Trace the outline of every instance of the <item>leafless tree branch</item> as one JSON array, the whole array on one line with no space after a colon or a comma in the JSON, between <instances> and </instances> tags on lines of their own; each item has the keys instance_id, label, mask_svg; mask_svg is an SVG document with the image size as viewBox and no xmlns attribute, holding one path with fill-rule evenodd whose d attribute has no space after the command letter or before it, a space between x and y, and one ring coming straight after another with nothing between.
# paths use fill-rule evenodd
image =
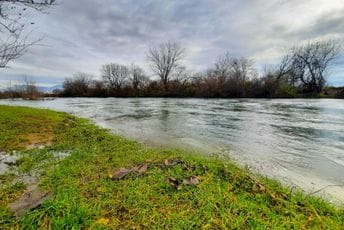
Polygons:
<instances>
[{"instance_id":1,"label":"leafless tree branch","mask_svg":"<svg viewBox=\"0 0 344 230\"><path fill-rule=\"evenodd\" d=\"M121 88L125 82L129 79L130 73L130 72L129 68L124 65L123 65L112 63L104 65L103 65L101 70L103 79L107 83L110 88L115 89L121 89Z\"/></svg>"},{"instance_id":2,"label":"leafless tree branch","mask_svg":"<svg viewBox=\"0 0 344 230\"><path fill-rule=\"evenodd\" d=\"M25 53L26 53L29 48L30 47L38 43L43 39L41 38L31 41L29 41L28 36L29 38L29 34L25 35L26 36L21 36L21 33L18 34L11 34L5 39L1 39L0 37L0 68L5 68L10 61L16 59L20 57Z\"/></svg>"},{"instance_id":3,"label":"leafless tree branch","mask_svg":"<svg viewBox=\"0 0 344 230\"><path fill-rule=\"evenodd\" d=\"M184 49L180 47L178 43L166 42L157 47L152 47L149 51L147 57L151 65L152 70L155 74L159 76L166 90L172 74L176 70L180 63L184 55L185 51Z\"/></svg>"},{"instance_id":4,"label":"leafless tree branch","mask_svg":"<svg viewBox=\"0 0 344 230\"><path fill-rule=\"evenodd\" d=\"M27 51L29 47L36 44L42 40L42 38L30 41L29 36L32 32L27 32L27 26L35 23L33 22L28 22L23 19L25 17L24 12L26 12L28 8L42 12L46 8L51 5L55 4L55 0L0 0L0 68L6 67L9 62L22 56Z\"/></svg>"}]
</instances>

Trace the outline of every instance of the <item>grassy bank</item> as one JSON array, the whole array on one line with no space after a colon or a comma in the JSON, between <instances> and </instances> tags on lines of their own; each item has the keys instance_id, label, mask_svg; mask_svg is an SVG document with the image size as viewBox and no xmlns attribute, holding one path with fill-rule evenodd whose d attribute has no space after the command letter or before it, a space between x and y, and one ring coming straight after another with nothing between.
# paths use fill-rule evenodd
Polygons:
<instances>
[{"instance_id":1,"label":"grassy bank","mask_svg":"<svg viewBox=\"0 0 344 230\"><path fill-rule=\"evenodd\" d=\"M63 113L19 107L0 106L0 151L10 152L20 149L20 154L13 170L0 175L0 228L58 229L79 228L104 229L123 228L202 228L206 229L223 228L237 228L241 229L254 228L290 228L341 229L344 224L344 212L315 197L307 197L300 193L291 193L290 189L282 187L279 183L265 178L259 178L223 159L196 155L177 150L168 150L148 149L133 141L109 134L107 130L101 129L84 120ZM40 175L40 188L45 191L49 191L53 196L37 207L27 212L24 216L17 218L9 211L8 205L20 197L28 186L25 182L16 180L19 175ZM62 153L68 153L66 158L55 157ZM38 147L45 144L44 148Z\"/></svg>"}]
</instances>

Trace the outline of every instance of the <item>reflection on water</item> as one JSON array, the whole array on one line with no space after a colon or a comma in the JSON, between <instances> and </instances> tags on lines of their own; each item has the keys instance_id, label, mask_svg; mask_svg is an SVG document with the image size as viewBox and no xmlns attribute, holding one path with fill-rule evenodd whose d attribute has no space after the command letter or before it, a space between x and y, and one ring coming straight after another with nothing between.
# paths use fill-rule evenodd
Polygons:
<instances>
[{"instance_id":1,"label":"reflection on water","mask_svg":"<svg viewBox=\"0 0 344 230\"><path fill-rule=\"evenodd\" d=\"M111 129L114 133L133 138L145 143L162 146L190 148L208 153L218 152L227 153L238 162L287 183L293 183L309 191L317 189L330 184L344 184L344 100L269 100L233 99L229 100L219 99L171 99L143 98L121 99L111 98L103 99L81 98L70 98L51 101L21 101L1 100L2 104L22 105L47 108L69 112L82 117L90 118L99 125ZM333 199L344 201L344 187L331 187L324 192L331 195Z\"/></svg>"}]
</instances>

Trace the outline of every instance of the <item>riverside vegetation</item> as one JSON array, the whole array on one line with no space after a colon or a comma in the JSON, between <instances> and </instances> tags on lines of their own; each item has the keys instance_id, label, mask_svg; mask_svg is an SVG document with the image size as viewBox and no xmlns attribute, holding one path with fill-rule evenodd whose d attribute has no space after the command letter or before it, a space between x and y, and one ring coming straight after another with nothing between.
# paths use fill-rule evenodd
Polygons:
<instances>
[{"instance_id":1,"label":"riverside vegetation","mask_svg":"<svg viewBox=\"0 0 344 230\"><path fill-rule=\"evenodd\" d=\"M236 57L226 53L218 57L212 66L203 71L197 72L184 65L183 61L186 51L177 43L167 42L148 49L147 58L151 71L151 76L146 74L143 68L134 64L129 65L117 63L109 63L102 66L99 77L87 73L81 72L74 74L72 78L66 78L61 89L55 89L53 93L48 93L44 96L73 97L187 97L210 98L344 98L344 87L333 87L327 85L327 78L331 66L341 53L339 41L327 40L320 40L292 47L282 58L279 64L272 66L266 66L264 71L258 71L255 67L252 59L244 57ZM26 80L21 84L12 86L0 93L0 98L17 98L36 99L43 96L31 81Z\"/></svg>"},{"instance_id":2,"label":"riverside vegetation","mask_svg":"<svg viewBox=\"0 0 344 230\"><path fill-rule=\"evenodd\" d=\"M341 229L344 225L344 209L333 206L317 197L309 196L281 185L276 181L259 176L236 166L223 156L206 156L180 150L166 150L145 147L138 143L110 134L107 130L99 128L85 120L64 113L20 107L0 106L0 150L10 154L15 149L19 156L11 170L0 175L0 229L18 228L37 229L77 229L81 228L98 229L129 228L200 228L207 229L222 228L245 229L249 228L260 229L270 228L277 229L285 228L294 229ZM28 183L17 179L20 175L39 175L39 185L41 190L51 194L49 198L17 217L9 210L8 206L26 193ZM56 157L56 153L68 153L63 157Z\"/></svg>"}]
</instances>

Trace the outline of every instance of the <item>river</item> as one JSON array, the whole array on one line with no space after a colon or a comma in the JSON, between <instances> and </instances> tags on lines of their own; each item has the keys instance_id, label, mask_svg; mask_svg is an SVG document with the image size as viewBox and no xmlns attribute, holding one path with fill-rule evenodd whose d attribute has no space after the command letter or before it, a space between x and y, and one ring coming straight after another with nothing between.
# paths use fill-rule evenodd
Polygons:
<instances>
[{"instance_id":1,"label":"river","mask_svg":"<svg viewBox=\"0 0 344 230\"><path fill-rule=\"evenodd\" d=\"M344 185L344 101L328 99L275 99L271 100L263 99L178 99L156 98L61 98L49 101L0 100L0 104L19 105L42 108L47 108L74 114L81 117L88 118L100 126L110 129L114 133L137 140L145 144L164 147L188 148L203 154L221 153L230 156L235 162L248 167L255 171L276 179L290 186L296 186L308 192L315 191L328 185ZM344 186L331 186L323 190L320 194L335 203L344 203Z\"/></svg>"}]
</instances>

